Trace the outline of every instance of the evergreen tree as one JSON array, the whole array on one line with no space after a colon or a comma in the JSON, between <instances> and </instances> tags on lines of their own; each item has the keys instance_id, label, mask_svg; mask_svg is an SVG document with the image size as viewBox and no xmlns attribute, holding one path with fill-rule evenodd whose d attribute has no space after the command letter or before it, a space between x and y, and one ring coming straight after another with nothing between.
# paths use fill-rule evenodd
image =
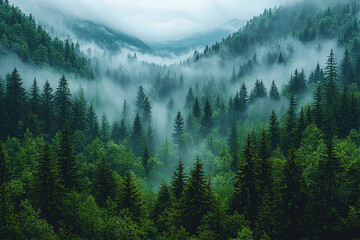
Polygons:
<instances>
[{"instance_id":1,"label":"evergreen tree","mask_svg":"<svg viewBox=\"0 0 360 240\"><path fill-rule=\"evenodd\" d=\"M251 92L250 98L250 102L253 102L258 99L262 98L266 98L267 96L267 92L264 84L262 80L260 81L257 79L254 86L253 90Z\"/></svg>"},{"instance_id":2,"label":"evergreen tree","mask_svg":"<svg viewBox=\"0 0 360 240\"><path fill-rule=\"evenodd\" d=\"M327 110L331 108L336 101L338 97L337 76L338 78L337 72L337 68L333 51L332 49L331 51L327 61L324 73L325 75L324 84L326 107Z\"/></svg>"},{"instance_id":3,"label":"evergreen tree","mask_svg":"<svg viewBox=\"0 0 360 240\"><path fill-rule=\"evenodd\" d=\"M48 81L46 81L44 85L43 90L41 96L40 117L41 120L43 124L43 133L48 136L49 136L53 133L54 127L53 122L55 119L54 98L53 94L52 93L53 90Z\"/></svg>"},{"instance_id":4,"label":"evergreen tree","mask_svg":"<svg viewBox=\"0 0 360 240\"><path fill-rule=\"evenodd\" d=\"M180 144L180 140L185 130L184 125L184 120L182 116L181 115L180 108L177 113L177 115L175 119L174 128L172 136L173 138L173 142L176 144Z\"/></svg>"},{"instance_id":5,"label":"evergreen tree","mask_svg":"<svg viewBox=\"0 0 360 240\"><path fill-rule=\"evenodd\" d=\"M81 130L81 131L85 131L86 129L86 123L87 103L85 97L85 95L83 89L80 89L80 92L79 97L75 98L75 100L73 106L73 115L71 124L72 128L72 131Z\"/></svg>"},{"instance_id":6,"label":"evergreen tree","mask_svg":"<svg viewBox=\"0 0 360 240\"><path fill-rule=\"evenodd\" d=\"M118 187L112 171L108 162L103 156L100 163L97 165L96 174L93 184L93 194L96 200L97 204L101 207L105 206L106 202L109 198L113 200L117 197L118 189Z\"/></svg>"},{"instance_id":7,"label":"evergreen tree","mask_svg":"<svg viewBox=\"0 0 360 240\"><path fill-rule=\"evenodd\" d=\"M152 217L154 220L160 232L166 230L166 227L161 224L161 223L163 216L162 216L171 206L171 196L170 189L167 184L164 180L161 184L159 189L157 198L155 202L154 208L152 212Z\"/></svg>"},{"instance_id":8,"label":"evergreen tree","mask_svg":"<svg viewBox=\"0 0 360 240\"><path fill-rule=\"evenodd\" d=\"M294 95L291 95L290 102L289 100L289 105L286 117L283 128L282 139L282 148L285 154L287 154L287 153L290 148L295 146L296 141L297 137L296 132L296 108L297 104L296 104Z\"/></svg>"},{"instance_id":9,"label":"evergreen tree","mask_svg":"<svg viewBox=\"0 0 360 240\"><path fill-rule=\"evenodd\" d=\"M315 124L320 128L322 127L324 115L323 106L323 93L320 84L317 84L314 94L313 110L313 113L312 113Z\"/></svg>"},{"instance_id":10,"label":"evergreen tree","mask_svg":"<svg viewBox=\"0 0 360 240\"><path fill-rule=\"evenodd\" d=\"M122 187L120 191L120 195L119 206L122 209L126 209L132 214L132 218L135 220L139 220L143 216L144 208L143 199L139 188L135 182L134 176L131 172L127 172L127 173L123 181Z\"/></svg>"},{"instance_id":11,"label":"evergreen tree","mask_svg":"<svg viewBox=\"0 0 360 240\"><path fill-rule=\"evenodd\" d=\"M210 209L209 208L207 196L207 183L204 174L203 165L198 157L194 165L194 169L190 171L190 176L183 194L182 203L182 220L183 224L187 231L191 234L195 234L198 227L200 226L202 218L207 214Z\"/></svg>"},{"instance_id":12,"label":"evergreen tree","mask_svg":"<svg viewBox=\"0 0 360 240\"><path fill-rule=\"evenodd\" d=\"M299 226L303 211L306 204L306 196L303 190L304 186L304 178L303 180L301 165L298 158L295 154L294 149L291 149L286 160L284 167L284 174L282 178L281 203L280 205L281 209L281 222L285 239L300 239L302 235Z\"/></svg>"},{"instance_id":13,"label":"evergreen tree","mask_svg":"<svg viewBox=\"0 0 360 240\"><path fill-rule=\"evenodd\" d=\"M184 171L184 165L180 157L179 163L177 165L172 178L171 187L172 193L176 201L178 201L181 199L186 183L186 175Z\"/></svg>"},{"instance_id":14,"label":"evergreen tree","mask_svg":"<svg viewBox=\"0 0 360 240\"><path fill-rule=\"evenodd\" d=\"M193 103L195 99L194 93L191 86L190 87L187 94L185 102L185 107L188 108L192 107L193 105Z\"/></svg>"},{"instance_id":15,"label":"evergreen tree","mask_svg":"<svg viewBox=\"0 0 360 240\"><path fill-rule=\"evenodd\" d=\"M103 114L101 120L100 135L100 139L103 141L101 142L107 143L109 141L110 137L110 125L105 114Z\"/></svg>"},{"instance_id":16,"label":"evergreen tree","mask_svg":"<svg viewBox=\"0 0 360 240\"><path fill-rule=\"evenodd\" d=\"M351 97L350 104L350 114L351 112L350 119L350 129L359 129L360 121L359 123L360 115L360 111L358 98L356 97L355 93L352 93L350 99Z\"/></svg>"},{"instance_id":17,"label":"evergreen tree","mask_svg":"<svg viewBox=\"0 0 360 240\"><path fill-rule=\"evenodd\" d=\"M61 132L59 144L58 158L61 182L64 187L68 189L72 189L74 188L78 190L79 186L78 167L75 158L73 154L73 143L68 124L67 120Z\"/></svg>"},{"instance_id":18,"label":"evergreen tree","mask_svg":"<svg viewBox=\"0 0 360 240\"><path fill-rule=\"evenodd\" d=\"M268 120L269 126L269 137L271 142L272 150L274 150L279 146L280 140L280 124L277 118L277 116L274 110L273 110L269 118L269 122Z\"/></svg>"},{"instance_id":19,"label":"evergreen tree","mask_svg":"<svg viewBox=\"0 0 360 240\"><path fill-rule=\"evenodd\" d=\"M278 101L280 99L280 95L277 87L274 80L273 82L272 80L272 83L269 94L270 99L275 100L273 101Z\"/></svg>"},{"instance_id":20,"label":"evergreen tree","mask_svg":"<svg viewBox=\"0 0 360 240\"><path fill-rule=\"evenodd\" d=\"M258 198L258 189L257 172L256 174L257 166L257 156L254 143L253 142L252 137L248 134L246 142L243 148L242 153L243 163L240 169L236 175L234 185L234 189L232 194L230 198L229 207L230 214L236 211L239 213L244 213L245 217L250 221L253 222L257 215L257 210L259 201Z\"/></svg>"},{"instance_id":21,"label":"evergreen tree","mask_svg":"<svg viewBox=\"0 0 360 240\"><path fill-rule=\"evenodd\" d=\"M231 126L228 139L228 143L230 150L229 152L232 158L232 169L235 171L237 171L239 167L239 162L240 142L237 127L235 122L233 122L232 126Z\"/></svg>"},{"instance_id":22,"label":"evergreen tree","mask_svg":"<svg viewBox=\"0 0 360 240\"><path fill-rule=\"evenodd\" d=\"M7 135L15 137L20 137L24 130L25 119L26 113L26 100L27 102L25 91L22 80L15 67L11 74L6 75L6 84L5 101L7 112L7 124L6 122L7 130Z\"/></svg>"},{"instance_id":23,"label":"evergreen tree","mask_svg":"<svg viewBox=\"0 0 360 240\"><path fill-rule=\"evenodd\" d=\"M45 143L41 154L35 175L34 194L36 198L39 209L40 207L42 217L44 217L50 224L55 225L58 219L59 213L60 202L62 194L62 187L60 183L60 179L57 166L51 155L50 150L48 143Z\"/></svg>"},{"instance_id":24,"label":"evergreen tree","mask_svg":"<svg viewBox=\"0 0 360 240\"><path fill-rule=\"evenodd\" d=\"M125 121L123 118L120 124L119 135L119 140L122 141L127 138L128 138L128 133L127 128L125 122Z\"/></svg>"},{"instance_id":25,"label":"evergreen tree","mask_svg":"<svg viewBox=\"0 0 360 240\"><path fill-rule=\"evenodd\" d=\"M213 126L213 114L211 106L209 101L207 98L207 100L204 107L203 111L202 120L201 118L202 128L204 136L207 136L208 132L209 133Z\"/></svg>"},{"instance_id":26,"label":"evergreen tree","mask_svg":"<svg viewBox=\"0 0 360 240\"><path fill-rule=\"evenodd\" d=\"M30 105L31 113L37 116L41 115L40 114L40 91L37 82L36 78L35 78L31 87L30 92Z\"/></svg>"},{"instance_id":27,"label":"evergreen tree","mask_svg":"<svg viewBox=\"0 0 360 240\"><path fill-rule=\"evenodd\" d=\"M247 89L244 82L243 83L241 86L239 94L241 108L241 112L244 112L247 108L249 102L249 98L248 94Z\"/></svg>"},{"instance_id":28,"label":"evergreen tree","mask_svg":"<svg viewBox=\"0 0 360 240\"><path fill-rule=\"evenodd\" d=\"M193 104L192 111L194 117L196 118L200 118L201 116L201 111L200 104L198 98L199 97L196 97Z\"/></svg>"},{"instance_id":29,"label":"evergreen tree","mask_svg":"<svg viewBox=\"0 0 360 240\"><path fill-rule=\"evenodd\" d=\"M87 111L87 119L86 117L87 125L86 134L89 142L90 142L94 141L98 136L99 138L99 127L98 122L97 115L93 106L91 102L90 105Z\"/></svg>"},{"instance_id":30,"label":"evergreen tree","mask_svg":"<svg viewBox=\"0 0 360 240\"><path fill-rule=\"evenodd\" d=\"M154 154L156 150L157 143L156 139L156 135L151 125L149 125L147 129L146 136L146 142L150 155Z\"/></svg>"},{"instance_id":31,"label":"evergreen tree","mask_svg":"<svg viewBox=\"0 0 360 240\"><path fill-rule=\"evenodd\" d=\"M141 152L142 154L143 146L143 133L141 119L139 115L140 114L137 114L134 120L133 127L131 134L131 141L133 150L136 156L140 156Z\"/></svg>"},{"instance_id":32,"label":"evergreen tree","mask_svg":"<svg viewBox=\"0 0 360 240\"><path fill-rule=\"evenodd\" d=\"M351 75L352 67L350 56L348 49L345 49L343 60L342 60L340 68L341 68L341 72L342 82L341 80L342 85L349 84L352 82L352 79L350 79Z\"/></svg>"},{"instance_id":33,"label":"evergreen tree","mask_svg":"<svg viewBox=\"0 0 360 240\"><path fill-rule=\"evenodd\" d=\"M338 109L338 113L336 115L337 121L337 125L339 129L339 137L344 138L348 136L351 129L351 114L350 97L347 88L347 86L345 85L342 92L340 97L340 101Z\"/></svg>"},{"instance_id":34,"label":"evergreen tree","mask_svg":"<svg viewBox=\"0 0 360 240\"><path fill-rule=\"evenodd\" d=\"M61 129L64 125L66 120L70 121L72 116L72 106L71 95L69 85L67 80L64 75L63 75L59 82L58 87L56 91L54 96L55 116L56 130L57 130Z\"/></svg>"},{"instance_id":35,"label":"evergreen tree","mask_svg":"<svg viewBox=\"0 0 360 240\"><path fill-rule=\"evenodd\" d=\"M271 191L272 179L272 163L270 157L271 159L271 147L266 130L263 128L260 139L259 146L259 163L258 180L260 188L263 192L267 188L270 192Z\"/></svg>"},{"instance_id":36,"label":"evergreen tree","mask_svg":"<svg viewBox=\"0 0 360 240\"><path fill-rule=\"evenodd\" d=\"M136 103L137 111L142 117L143 113L145 100L146 96L144 92L144 90L142 86L139 86L137 94Z\"/></svg>"},{"instance_id":37,"label":"evergreen tree","mask_svg":"<svg viewBox=\"0 0 360 240\"><path fill-rule=\"evenodd\" d=\"M301 141L303 136L303 132L304 132L307 126L306 118L305 113L305 112L304 108L301 108L298 119L297 120L296 135L297 139L296 137L295 147L298 148L300 147Z\"/></svg>"},{"instance_id":38,"label":"evergreen tree","mask_svg":"<svg viewBox=\"0 0 360 240\"><path fill-rule=\"evenodd\" d=\"M148 176L150 171L149 164L150 155L149 150L147 146L148 145L145 145L141 159L143 168L144 168L145 174L145 176Z\"/></svg>"},{"instance_id":39,"label":"evergreen tree","mask_svg":"<svg viewBox=\"0 0 360 240\"><path fill-rule=\"evenodd\" d=\"M7 117L8 119L7 115L5 101L5 91L3 82L1 78L0 79L0 112L2 115L0 118L0 140L4 140L6 137L7 131L6 127Z\"/></svg>"},{"instance_id":40,"label":"evergreen tree","mask_svg":"<svg viewBox=\"0 0 360 240\"><path fill-rule=\"evenodd\" d=\"M143 104L142 115L143 122L146 124L150 124L152 119L152 112L151 110L152 108L149 100L148 97L145 97Z\"/></svg>"},{"instance_id":41,"label":"evergreen tree","mask_svg":"<svg viewBox=\"0 0 360 240\"><path fill-rule=\"evenodd\" d=\"M298 69L296 69L293 76L292 74L289 82L289 86L288 90L290 94L294 95L298 95L304 93L306 89L306 85L305 81L304 74L300 74L298 73Z\"/></svg>"}]
</instances>

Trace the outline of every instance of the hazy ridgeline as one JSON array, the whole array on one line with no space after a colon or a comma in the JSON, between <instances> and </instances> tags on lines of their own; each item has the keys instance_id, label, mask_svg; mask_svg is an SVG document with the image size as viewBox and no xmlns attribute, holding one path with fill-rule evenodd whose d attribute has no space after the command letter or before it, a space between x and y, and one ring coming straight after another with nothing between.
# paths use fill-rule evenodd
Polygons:
<instances>
[{"instance_id":1,"label":"hazy ridgeline","mask_svg":"<svg viewBox=\"0 0 360 240\"><path fill-rule=\"evenodd\" d=\"M36 24L32 15L28 17L5 1L0 1L1 80L0 91L0 124L1 216L0 233L2 239L292 239L356 239L359 235L360 208L359 203L360 100L359 96L360 76L359 1L298 2L265 10L236 32L211 46L180 53L152 50L137 39L126 37L110 50L106 45L112 38L105 34L95 37L102 25L88 29L89 39L79 38L70 23L78 16L68 16L56 11L56 21L46 22L46 13L41 19L42 26ZM60 24L64 18L68 18L66 24Z\"/></svg>"}]
</instances>

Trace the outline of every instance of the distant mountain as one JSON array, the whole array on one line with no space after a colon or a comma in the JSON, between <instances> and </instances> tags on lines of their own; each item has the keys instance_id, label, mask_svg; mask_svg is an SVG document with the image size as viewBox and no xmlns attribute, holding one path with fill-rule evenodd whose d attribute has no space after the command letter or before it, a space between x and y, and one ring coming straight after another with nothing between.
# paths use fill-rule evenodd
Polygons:
<instances>
[{"instance_id":1,"label":"distant mountain","mask_svg":"<svg viewBox=\"0 0 360 240\"><path fill-rule=\"evenodd\" d=\"M88 41L92 41L102 47L107 49L111 51L117 51L122 48L126 48L142 50L150 50L151 48L145 43L139 39L133 36L128 35L119 31L114 30L101 24L96 23L92 21L86 20L78 20L80 19L67 23L67 27L71 30L78 39Z\"/></svg>"},{"instance_id":2,"label":"distant mountain","mask_svg":"<svg viewBox=\"0 0 360 240\"><path fill-rule=\"evenodd\" d=\"M201 32L190 37L178 40L156 43L152 43L151 46L155 49L165 49L175 51L175 52L180 51L184 51L198 47L204 47L207 45L211 45L216 42L220 42L224 38L225 38L230 34L239 30L246 22L245 20L233 19L224 24L217 27L209 31Z\"/></svg>"}]
</instances>

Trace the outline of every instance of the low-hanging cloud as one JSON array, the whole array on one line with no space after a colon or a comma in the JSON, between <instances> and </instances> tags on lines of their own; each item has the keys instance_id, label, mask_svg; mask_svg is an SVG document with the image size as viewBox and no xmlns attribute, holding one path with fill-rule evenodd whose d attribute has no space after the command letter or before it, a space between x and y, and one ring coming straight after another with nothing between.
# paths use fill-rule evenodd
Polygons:
<instances>
[{"instance_id":1,"label":"low-hanging cloud","mask_svg":"<svg viewBox=\"0 0 360 240\"><path fill-rule=\"evenodd\" d=\"M30 1L16 0L12 0L11 3L15 4L27 13L33 13L37 19L44 21L52 14L50 9L55 9L74 16L99 22L118 30L136 36L145 41L150 42L158 42L181 39L192 35L199 32L210 30L227 21L233 18L244 19L249 19L256 15L260 14L264 8L269 8L296 1L294 0L259 0L255 1L245 0L188 0L178 1L156 0L138 0L134 1L126 0L119 1L115 0L105 0L101 1L93 0L79 0L75 1L67 0L58 1L54 0L34 0ZM44 12L44 9L48 9L48 13Z\"/></svg>"}]
</instances>

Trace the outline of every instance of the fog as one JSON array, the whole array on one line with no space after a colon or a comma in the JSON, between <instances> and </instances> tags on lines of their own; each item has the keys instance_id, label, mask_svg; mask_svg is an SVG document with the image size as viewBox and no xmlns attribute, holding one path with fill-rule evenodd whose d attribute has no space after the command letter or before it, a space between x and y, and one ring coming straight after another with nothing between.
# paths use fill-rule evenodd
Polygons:
<instances>
[{"instance_id":1,"label":"fog","mask_svg":"<svg viewBox=\"0 0 360 240\"><path fill-rule=\"evenodd\" d=\"M123 1L111 0L102 1L90 0L81 0L75 1L65 0L61 1L51 0L33 0L29 1L17 0L10 1L27 13L33 13L37 19L43 22L51 20L53 11L48 12L48 9L55 9L66 14L84 19L89 19L106 25L112 28L140 38L146 42L160 42L172 40L177 40L191 36L197 33L207 31L216 27L234 18L243 19L248 19L262 12L264 8L268 8L295 1L293 0L260 0L256 1L244 0L225 0L221 1L213 0L199 0L195 1L191 0L176 1L156 0L151 1L143 0L131 1L127 0Z\"/></svg>"}]
</instances>

